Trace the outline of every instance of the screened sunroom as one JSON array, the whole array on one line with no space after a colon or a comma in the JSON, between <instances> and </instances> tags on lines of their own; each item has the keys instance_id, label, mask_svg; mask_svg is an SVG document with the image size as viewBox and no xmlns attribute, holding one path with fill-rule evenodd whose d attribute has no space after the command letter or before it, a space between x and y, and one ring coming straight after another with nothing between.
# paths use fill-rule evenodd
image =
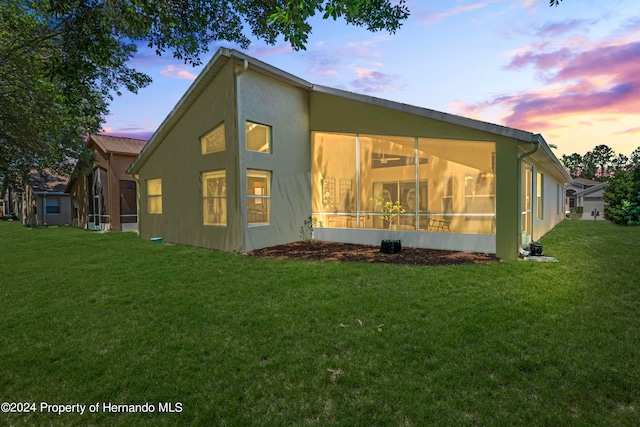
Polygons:
<instances>
[{"instance_id":1,"label":"screened sunroom","mask_svg":"<svg viewBox=\"0 0 640 427\"><path fill-rule=\"evenodd\" d=\"M312 140L312 207L315 228L363 229L495 235L496 209L495 142L356 134L314 132Z\"/></svg>"}]
</instances>

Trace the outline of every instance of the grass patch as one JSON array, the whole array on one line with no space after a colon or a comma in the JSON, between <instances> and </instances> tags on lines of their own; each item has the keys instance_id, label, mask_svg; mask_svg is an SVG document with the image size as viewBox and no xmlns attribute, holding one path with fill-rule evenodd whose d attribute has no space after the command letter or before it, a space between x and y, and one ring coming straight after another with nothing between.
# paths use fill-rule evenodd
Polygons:
<instances>
[{"instance_id":1,"label":"grass patch","mask_svg":"<svg viewBox=\"0 0 640 427\"><path fill-rule=\"evenodd\" d=\"M565 221L543 239L545 253L560 259L559 263L504 262L480 265L425 267L394 265L322 263L262 259L195 248L148 243L129 233L94 233L67 227L27 228L15 223L0 222L0 361L0 402L36 402L37 413L0 413L0 424L12 425L478 425L640 425L640 296L637 261L640 257L640 230L598 221ZM40 403L101 405L97 413L55 415L40 412ZM103 410L102 404L154 404L154 413L111 413ZM181 403L181 413L159 413L159 402Z\"/></svg>"}]
</instances>

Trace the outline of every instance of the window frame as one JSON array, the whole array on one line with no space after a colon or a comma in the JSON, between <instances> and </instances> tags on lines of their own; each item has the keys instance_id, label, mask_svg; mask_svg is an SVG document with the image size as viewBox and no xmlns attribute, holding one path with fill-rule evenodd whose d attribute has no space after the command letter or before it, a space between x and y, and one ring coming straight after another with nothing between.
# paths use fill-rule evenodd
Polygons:
<instances>
[{"instance_id":1,"label":"window frame","mask_svg":"<svg viewBox=\"0 0 640 427\"><path fill-rule=\"evenodd\" d=\"M202 220L204 225L211 226L226 227L228 223L228 217L227 194L226 190L227 186L227 182L226 169L222 169L218 170L201 172L202 184L201 192L203 212ZM222 221L217 223L215 222L207 222L207 202L210 200L221 200L223 205ZM224 192L220 195L206 195L207 183L207 174L210 177L217 178L224 177Z\"/></svg>"},{"instance_id":2,"label":"window frame","mask_svg":"<svg viewBox=\"0 0 640 427\"><path fill-rule=\"evenodd\" d=\"M539 221L544 219L544 174L538 171L536 174L536 219Z\"/></svg>"},{"instance_id":3,"label":"window frame","mask_svg":"<svg viewBox=\"0 0 640 427\"><path fill-rule=\"evenodd\" d=\"M271 224L270 218L271 210L271 183L273 174L272 171L253 169L246 169L246 183L247 181L246 189L247 211L247 226L262 226ZM257 195L259 194L250 194L249 179L249 178L253 177L266 178L265 194ZM250 210L253 209L252 205L259 205L264 204L266 207L266 212L261 212L267 219L264 221L252 221L250 215Z\"/></svg>"},{"instance_id":4,"label":"window frame","mask_svg":"<svg viewBox=\"0 0 640 427\"><path fill-rule=\"evenodd\" d=\"M147 200L147 213L152 214L163 214L163 195L162 178L152 178L146 180ZM159 193L151 193L151 184L156 182L159 183ZM154 204L159 207L159 210L155 210L152 206L152 199L160 202Z\"/></svg>"},{"instance_id":5,"label":"window frame","mask_svg":"<svg viewBox=\"0 0 640 427\"><path fill-rule=\"evenodd\" d=\"M61 199L60 197L52 196L54 197L49 196L45 198L44 207L45 215L60 215L61 213ZM57 208L57 212L50 212L49 208ZM52 205L48 203L51 201L55 201L56 203Z\"/></svg>"},{"instance_id":6,"label":"window frame","mask_svg":"<svg viewBox=\"0 0 640 427\"><path fill-rule=\"evenodd\" d=\"M226 151L226 142L225 125L223 121L199 137L201 145L201 154L204 155L212 154ZM221 128L222 134L222 145L223 145L222 149L213 151L207 151L207 147L206 138L212 135L216 132L220 131Z\"/></svg>"},{"instance_id":7,"label":"window frame","mask_svg":"<svg viewBox=\"0 0 640 427\"><path fill-rule=\"evenodd\" d=\"M266 154L272 154L273 149L272 146L273 139L272 136L272 126L257 122L249 120L245 120L245 150L249 151ZM254 125L257 127L261 127L266 128L267 142L267 149L265 150L254 149L249 147L249 140L248 136L250 131L248 129L250 125Z\"/></svg>"}]
</instances>

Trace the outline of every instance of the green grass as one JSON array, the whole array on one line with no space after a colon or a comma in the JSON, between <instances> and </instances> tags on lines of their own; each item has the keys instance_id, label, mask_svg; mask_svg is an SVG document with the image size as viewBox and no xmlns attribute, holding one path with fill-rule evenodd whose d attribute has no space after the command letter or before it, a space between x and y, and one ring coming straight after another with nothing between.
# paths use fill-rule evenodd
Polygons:
<instances>
[{"instance_id":1,"label":"green grass","mask_svg":"<svg viewBox=\"0 0 640 427\"><path fill-rule=\"evenodd\" d=\"M53 404L155 404L155 414L97 412L89 414L0 413L1 425L343 425L348 426L557 425L640 426L640 286L639 282L640 228L622 228L606 222L566 221L541 240L545 253L558 258L560 263L503 262L480 265L425 267L389 265L321 263L260 259L194 248L150 243L128 233L101 234L69 228L28 228L0 221L0 402L47 402ZM158 413L158 402L182 403L181 413Z\"/></svg>"}]
</instances>

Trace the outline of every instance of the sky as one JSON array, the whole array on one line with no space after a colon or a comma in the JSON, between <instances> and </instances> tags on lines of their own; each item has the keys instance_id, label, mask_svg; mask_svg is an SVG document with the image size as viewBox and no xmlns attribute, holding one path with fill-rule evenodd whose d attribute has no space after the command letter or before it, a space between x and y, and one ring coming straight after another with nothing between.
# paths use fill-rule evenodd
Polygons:
<instances>
[{"instance_id":1,"label":"sky","mask_svg":"<svg viewBox=\"0 0 640 427\"><path fill-rule=\"evenodd\" d=\"M549 144L556 145L555 154L559 158L564 154L584 154L600 144L608 145L618 154L630 155L640 144L640 0L565 0L557 7L549 7L549 0L409 0L410 17L395 34L375 33L337 21L315 18L310 22L313 28L305 51L295 51L282 39L272 46L254 38L246 51L230 43L215 44L201 58L206 65L218 47L234 48L312 83L467 117L541 134ZM126 92L112 102L103 130L106 134L148 139L187 90L204 66L193 68L165 53L161 58L141 47L129 66L152 77L153 83L136 94Z\"/></svg>"}]
</instances>

